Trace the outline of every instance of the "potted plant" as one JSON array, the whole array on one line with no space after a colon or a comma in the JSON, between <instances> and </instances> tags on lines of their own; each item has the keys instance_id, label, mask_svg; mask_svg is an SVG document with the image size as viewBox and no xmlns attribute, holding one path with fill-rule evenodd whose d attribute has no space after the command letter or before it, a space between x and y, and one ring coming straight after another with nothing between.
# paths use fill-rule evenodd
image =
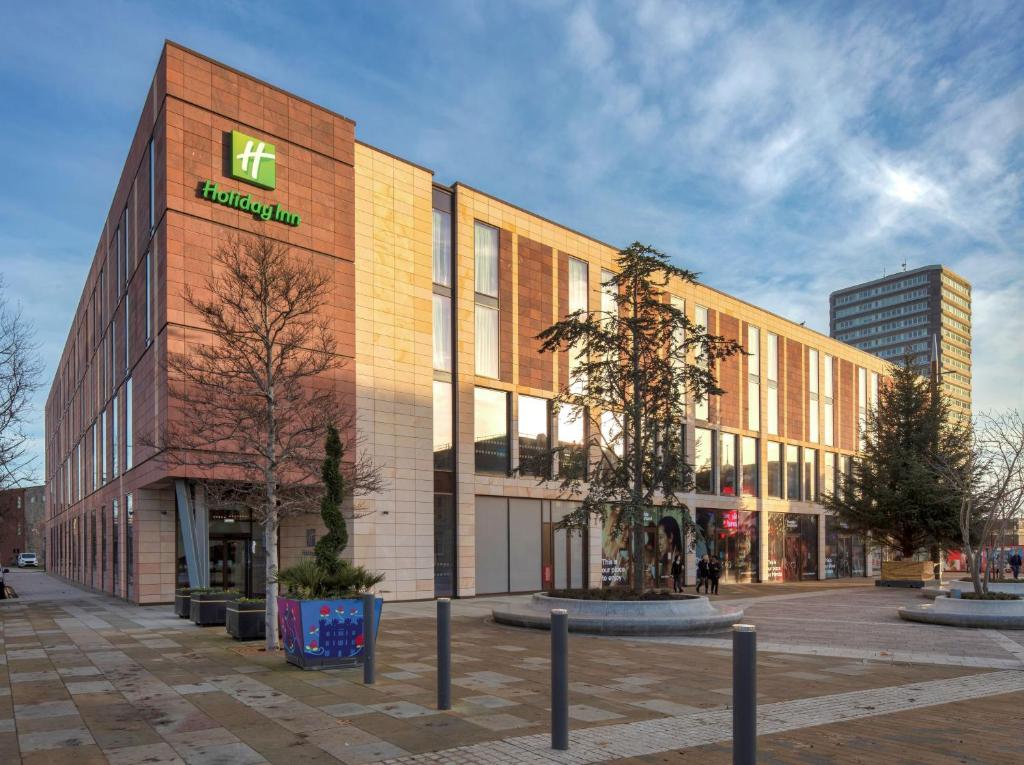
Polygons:
<instances>
[{"instance_id":1,"label":"potted plant","mask_svg":"<svg viewBox=\"0 0 1024 765\"><path fill-rule=\"evenodd\" d=\"M226 632L237 640L244 640L261 639L265 637L265 600L261 598L238 598L227 603L226 612Z\"/></svg>"},{"instance_id":2,"label":"potted plant","mask_svg":"<svg viewBox=\"0 0 1024 765\"><path fill-rule=\"evenodd\" d=\"M174 608L176 615L180 618L190 618L191 606L191 599L190 595L192 587L183 587L175 590L175 604Z\"/></svg>"},{"instance_id":3,"label":"potted plant","mask_svg":"<svg viewBox=\"0 0 1024 765\"><path fill-rule=\"evenodd\" d=\"M341 511L342 501L351 491L340 470L343 451L338 431L329 426L325 447L326 455L322 465L322 478L326 491L321 501L321 515L328 531L316 544L314 558L279 571L275 579L285 593L278 597L278 623L287 661L305 670L361 665L363 645L363 607L360 595L382 581L383 575L374 573L339 558L348 543L347 527ZM375 623L379 631L382 598L375 598Z\"/></svg>"},{"instance_id":4,"label":"potted plant","mask_svg":"<svg viewBox=\"0 0 1024 765\"><path fill-rule=\"evenodd\" d=\"M226 606L228 602L236 599L241 595L236 591L226 591L220 588L193 588L190 593L190 618L197 626L224 626L226 619Z\"/></svg>"}]
</instances>

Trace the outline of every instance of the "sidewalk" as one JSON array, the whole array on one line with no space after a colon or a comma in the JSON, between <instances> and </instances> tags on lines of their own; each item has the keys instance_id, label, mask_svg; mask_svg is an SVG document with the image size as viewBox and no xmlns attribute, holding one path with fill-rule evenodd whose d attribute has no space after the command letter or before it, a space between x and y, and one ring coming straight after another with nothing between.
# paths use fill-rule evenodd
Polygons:
<instances>
[{"instance_id":1,"label":"sidewalk","mask_svg":"<svg viewBox=\"0 0 1024 765\"><path fill-rule=\"evenodd\" d=\"M453 621L453 711L436 711L433 603L386 604L382 621L376 686L363 686L361 669L303 672L252 645L234 642L219 628L202 629L175 617L170 606L141 608L86 592L41 573L14 573L11 583L24 597L0 603L0 762L38 763L289 763L365 763L437 752L434 762L548 761L549 634L497 626L484 619L494 598L457 601ZM728 738L732 654L721 646L676 645L571 636L571 718L574 758L591 763L667 750L649 762L663 762L675 748L705 744L715 753ZM1004 704L1020 709L1024 694L1024 673L938 665L900 664L763 652L759 659L759 700L781 731L799 731L809 725L841 725L840 718L872 716L897 708L911 715L919 707L982 697L987 701L958 706L980 716L988 703L1008 722ZM965 718L961 730L948 726L949 746L972 735L981 747L1010 746L1010 734L980 735ZM823 697L816 707L841 716L806 716L801 698ZM815 590L775 592L781 609L796 596ZM831 602L846 590L819 589Z\"/></svg>"}]
</instances>

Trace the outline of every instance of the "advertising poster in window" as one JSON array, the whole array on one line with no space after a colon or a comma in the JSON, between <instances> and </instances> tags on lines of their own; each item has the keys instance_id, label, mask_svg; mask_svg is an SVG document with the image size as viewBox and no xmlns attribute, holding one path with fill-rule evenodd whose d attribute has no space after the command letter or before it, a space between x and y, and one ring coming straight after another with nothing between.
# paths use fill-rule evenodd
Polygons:
<instances>
[{"instance_id":1,"label":"advertising poster in window","mask_svg":"<svg viewBox=\"0 0 1024 765\"><path fill-rule=\"evenodd\" d=\"M817 578L817 516L793 513L768 513L768 581L798 581Z\"/></svg>"},{"instance_id":2,"label":"advertising poster in window","mask_svg":"<svg viewBox=\"0 0 1024 765\"><path fill-rule=\"evenodd\" d=\"M684 540L682 529L686 527L682 520L681 511L675 509L664 511L656 508L645 514L643 547L645 588L663 587L672 588L671 565L674 556L683 561ZM618 510L613 509L609 513L602 532L602 587L626 586L632 586L632 570L628 529L616 530L619 523Z\"/></svg>"}]
</instances>

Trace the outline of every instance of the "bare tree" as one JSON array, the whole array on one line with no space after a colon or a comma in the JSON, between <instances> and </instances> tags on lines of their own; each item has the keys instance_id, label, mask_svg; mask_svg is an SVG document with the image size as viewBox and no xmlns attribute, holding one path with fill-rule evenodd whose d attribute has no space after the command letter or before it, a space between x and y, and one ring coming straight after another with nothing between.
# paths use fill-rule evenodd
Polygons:
<instances>
[{"instance_id":1,"label":"bare tree","mask_svg":"<svg viewBox=\"0 0 1024 765\"><path fill-rule=\"evenodd\" d=\"M250 507L263 529L266 558L266 650L276 650L277 538L280 521L291 514L316 512L323 489L318 479L329 424L350 437L348 455L355 455L354 419L334 388L332 373L344 364L324 311L331 289L331 277L308 260L292 255L287 246L263 236L234 237L214 253L214 272L201 291L186 287L183 295L188 306L196 312L211 337L195 344L186 336L184 352L168 354L170 400L177 411L170 414L164 437L167 459L195 468L216 503L232 503ZM379 489L379 472L364 458L352 456L342 465L352 495Z\"/></svg>"},{"instance_id":2,"label":"bare tree","mask_svg":"<svg viewBox=\"0 0 1024 765\"><path fill-rule=\"evenodd\" d=\"M959 503L959 523L963 550L976 593L988 593L989 566L982 578L981 567L986 547L991 544L996 533L1019 520L1024 512L1024 417L1018 409L997 415L981 415L968 432L969 454L965 464L935 463L935 472L939 480Z\"/></svg>"},{"instance_id":3,"label":"bare tree","mask_svg":"<svg viewBox=\"0 0 1024 765\"><path fill-rule=\"evenodd\" d=\"M20 307L10 307L4 294L4 283L0 278L0 489L17 485L29 477L34 461L27 453L28 439L22 428L31 405L31 398L41 385L42 364L37 351L33 326L23 317Z\"/></svg>"}]
</instances>

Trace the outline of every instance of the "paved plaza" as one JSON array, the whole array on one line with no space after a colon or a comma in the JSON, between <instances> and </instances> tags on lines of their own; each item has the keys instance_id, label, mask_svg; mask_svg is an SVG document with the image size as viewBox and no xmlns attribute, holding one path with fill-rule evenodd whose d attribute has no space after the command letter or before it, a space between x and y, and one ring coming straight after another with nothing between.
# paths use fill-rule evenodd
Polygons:
<instances>
[{"instance_id":1,"label":"paved plaza","mask_svg":"<svg viewBox=\"0 0 1024 765\"><path fill-rule=\"evenodd\" d=\"M385 604L378 653L378 682L363 686L361 669L304 672L262 652L259 645L236 643L219 628L199 628L174 616L170 606L140 608L82 590L41 572L14 573L7 580L22 597L0 603L0 763L289 763L597 763L726 763L731 761L731 657L729 636L640 640L571 636L570 751L557 753L549 749L549 635L491 624L486 617L499 598L472 599L453 603L453 710L435 710L434 603ZM725 586L720 599L744 604L759 633L759 746L762 763L864 762L999 763L1016 761L1024 747L1024 632L939 628L899 621L896 608L919 600L916 592L875 588L868 582Z\"/></svg>"}]
</instances>

